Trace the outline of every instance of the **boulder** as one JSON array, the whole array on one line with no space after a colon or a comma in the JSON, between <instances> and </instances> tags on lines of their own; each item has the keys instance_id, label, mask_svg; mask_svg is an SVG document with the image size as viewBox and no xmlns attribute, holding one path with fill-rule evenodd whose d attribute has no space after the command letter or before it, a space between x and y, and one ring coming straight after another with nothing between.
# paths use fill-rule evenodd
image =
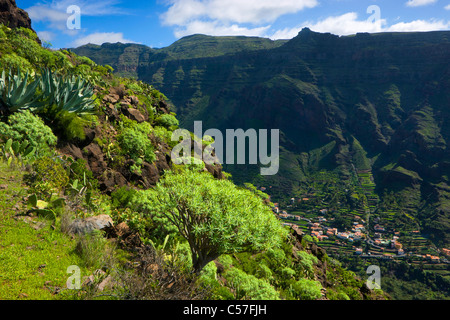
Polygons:
<instances>
[{"instance_id":1,"label":"boulder","mask_svg":"<svg viewBox=\"0 0 450 320\"><path fill-rule=\"evenodd\" d=\"M133 108L129 108L127 111L127 117L140 123L147 121L147 118L138 110Z\"/></svg>"},{"instance_id":2,"label":"boulder","mask_svg":"<svg viewBox=\"0 0 450 320\"><path fill-rule=\"evenodd\" d=\"M68 230L68 234L81 235L88 234L93 232L97 230L102 231L106 231L109 229L114 227L113 221L111 217L107 215L98 215L100 216L91 217L83 219L76 219L69 225Z\"/></svg>"},{"instance_id":3,"label":"boulder","mask_svg":"<svg viewBox=\"0 0 450 320\"><path fill-rule=\"evenodd\" d=\"M104 102L107 103L112 104L116 104L120 99L119 95L115 94L108 94L110 95L106 95L103 99Z\"/></svg>"}]
</instances>

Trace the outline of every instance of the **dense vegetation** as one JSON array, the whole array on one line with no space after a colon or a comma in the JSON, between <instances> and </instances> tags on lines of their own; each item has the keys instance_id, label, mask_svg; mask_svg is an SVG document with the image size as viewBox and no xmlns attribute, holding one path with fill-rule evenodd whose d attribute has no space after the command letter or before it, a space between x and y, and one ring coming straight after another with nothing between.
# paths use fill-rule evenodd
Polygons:
<instances>
[{"instance_id":1,"label":"dense vegetation","mask_svg":"<svg viewBox=\"0 0 450 320\"><path fill-rule=\"evenodd\" d=\"M55 51L41 47L32 31L22 28L12 29L0 25L0 70L2 74L0 90L0 182L0 260L0 299L333 299L372 299L385 297L383 293L368 290L363 281L331 259L313 243L294 235L276 219L267 196L250 184L240 187L234 185L218 167L207 166L203 163L188 166L172 164L170 152L174 145L170 135L180 125L165 96L148 84L114 75L111 67L98 65L91 60L66 50ZM113 225L97 231L80 231L81 222L106 216L112 220ZM80 291L67 288L68 267L79 266L83 278Z\"/></svg>"}]
</instances>

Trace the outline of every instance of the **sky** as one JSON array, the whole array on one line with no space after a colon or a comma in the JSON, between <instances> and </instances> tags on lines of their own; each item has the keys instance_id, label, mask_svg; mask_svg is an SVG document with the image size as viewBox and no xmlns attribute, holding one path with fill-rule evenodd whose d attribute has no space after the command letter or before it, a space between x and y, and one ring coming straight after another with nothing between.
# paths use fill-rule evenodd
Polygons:
<instances>
[{"instance_id":1,"label":"sky","mask_svg":"<svg viewBox=\"0 0 450 320\"><path fill-rule=\"evenodd\" d=\"M450 0L158 0L150 1L138 0L134 1L126 0L16 0L18 7L27 11L32 21L32 26L42 40L51 43L54 49L77 47L88 43L101 44L106 42L139 43L155 48L167 47L182 37L194 34L204 34L218 36L234 35L255 36L276 39L290 39L296 36L302 28L307 27L316 32L328 32L338 35L347 35L362 32L392 32L450 30Z\"/></svg>"}]
</instances>

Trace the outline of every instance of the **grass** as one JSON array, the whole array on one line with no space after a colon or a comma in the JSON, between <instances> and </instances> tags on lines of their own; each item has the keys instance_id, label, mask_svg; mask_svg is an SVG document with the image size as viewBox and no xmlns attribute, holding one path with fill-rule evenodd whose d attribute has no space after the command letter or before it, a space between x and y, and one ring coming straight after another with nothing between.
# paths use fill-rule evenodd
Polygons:
<instances>
[{"instance_id":1,"label":"grass","mask_svg":"<svg viewBox=\"0 0 450 320\"><path fill-rule=\"evenodd\" d=\"M89 276L93 271L86 268L83 260L75 251L77 240L59 232L59 225L54 226L53 221L26 216L26 207L22 204L27 191L22 182L23 172L19 169L9 169L5 163L0 162L0 182L2 186L0 192L0 300L18 300L22 299L37 300L62 299L67 296L66 283L71 274L67 274L67 267L74 265L80 266L82 276ZM55 292L63 293L55 296Z\"/></svg>"}]
</instances>

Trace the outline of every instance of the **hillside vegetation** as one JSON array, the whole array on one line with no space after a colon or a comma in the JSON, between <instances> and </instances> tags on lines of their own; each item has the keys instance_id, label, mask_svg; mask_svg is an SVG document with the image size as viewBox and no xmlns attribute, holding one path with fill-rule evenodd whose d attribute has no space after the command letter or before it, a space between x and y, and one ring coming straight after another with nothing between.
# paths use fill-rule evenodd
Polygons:
<instances>
[{"instance_id":1,"label":"hillside vegetation","mask_svg":"<svg viewBox=\"0 0 450 320\"><path fill-rule=\"evenodd\" d=\"M1 24L0 29L0 153L0 299L258 299L262 300L293 299L386 299L384 292L368 290L364 281L345 269L315 244L282 224L273 213L269 197L249 184L239 188L220 167L197 163L189 166L173 164L170 151L177 144L170 137L180 124L167 98L150 84L114 75L112 66L96 64L90 59L66 50L43 49L34 32L25 28L11 29ZM81 279L76 279L77 267Z\"/></svg>"}]
</instances>

